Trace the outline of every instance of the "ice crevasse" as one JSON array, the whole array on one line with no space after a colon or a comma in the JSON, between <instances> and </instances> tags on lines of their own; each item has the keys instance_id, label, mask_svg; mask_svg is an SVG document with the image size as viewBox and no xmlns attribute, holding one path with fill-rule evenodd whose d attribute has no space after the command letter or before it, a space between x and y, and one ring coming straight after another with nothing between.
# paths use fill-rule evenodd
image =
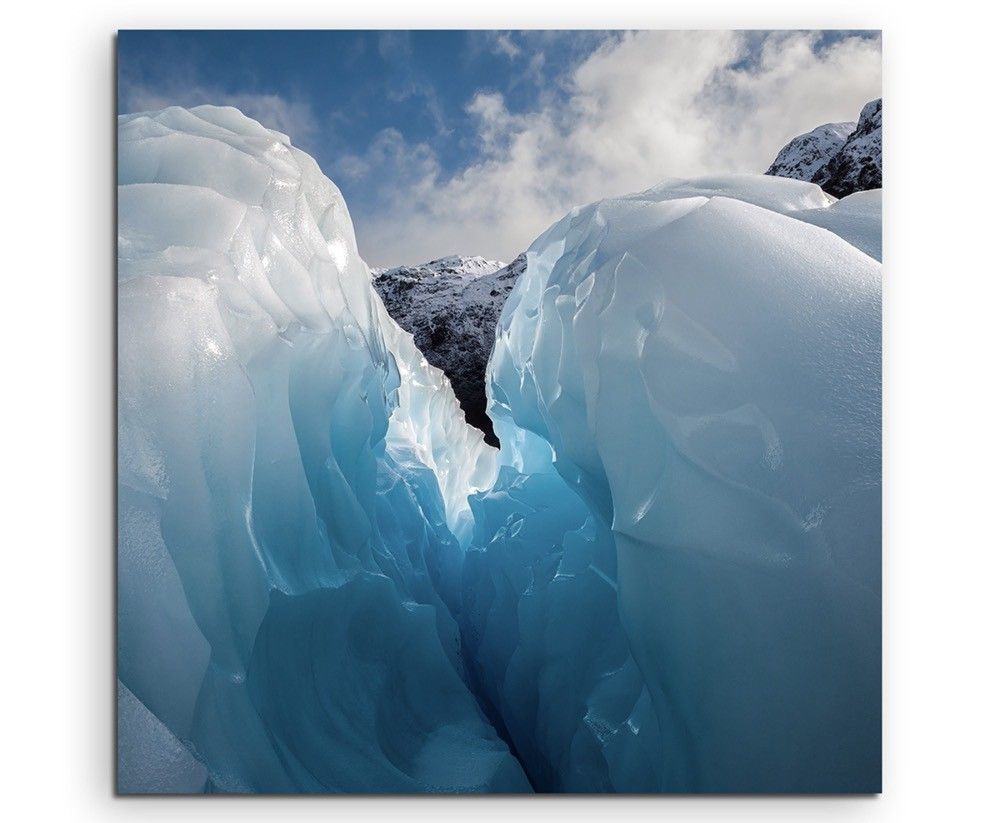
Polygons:
<instances>
[{"instance_id":1,"label":"ice crevasse","mask_svg":"<svg viewBox=\"0 0 1000 823\"><path fill-rule=\"evenodd\" d=\"M119 471L118 612L119 788L124 791L332 792L611 791L874 791L880 784L880 288L878 199L836 203L811 183L750 176L667 182L648 191L576 209L538 238L500 320L488 386L500 452L467 425L447 383L385 312L361 260L344 198L308 155L234 109L205 106L119 118Z\"/></svg>"}]
</instances>

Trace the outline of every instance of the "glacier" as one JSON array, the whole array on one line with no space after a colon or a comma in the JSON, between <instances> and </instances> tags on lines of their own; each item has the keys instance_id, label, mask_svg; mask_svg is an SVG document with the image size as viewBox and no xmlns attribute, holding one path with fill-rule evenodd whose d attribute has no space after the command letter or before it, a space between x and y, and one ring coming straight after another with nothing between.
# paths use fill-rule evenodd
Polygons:
<instances>
[{"instance_id":1,"label":"glacier","mask_svg":"<svg viewBox=\"0 0 1000 823\"><path fill-rule=\"evenodd\" d=\"M233 108L202 106L119 117L118 784L121 792L870 792L880 790L881 518L881 342L880 201L836 201L810 182L748 175L667 181L646 191L577 208L537 238L500 317L486 388L499 451L468 425L446 379L387 314L358 251L345 199L307 154Z\"/></svg>"}]
</instances>

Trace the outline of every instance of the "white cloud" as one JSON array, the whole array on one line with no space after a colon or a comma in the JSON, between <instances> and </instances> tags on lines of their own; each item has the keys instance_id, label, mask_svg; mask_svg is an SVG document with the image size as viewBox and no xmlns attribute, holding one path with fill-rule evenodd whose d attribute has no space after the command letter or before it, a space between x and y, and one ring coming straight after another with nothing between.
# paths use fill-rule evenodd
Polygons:
<instances>
[{"instance_id":1,"label":"white cloud","mask_svg":"<svg viewBox=\"0 0 1000 823\"><path fill-rule=\"evenodd\" d=\"M228 93L218 88L204 86L194 82L176 82L166 89L153 90L142 84L123 79L120 91L122 113L155 111L174 105L189 107L204 104L235 107L267 127L292 136L295 144L308 150L319 131L317 120L311 107L308 103L291 100L274 93Z\"/></svg>"},{"instance_id":2,"label":"white cloud","mask_svg":"<svg viewBox=\"0 0 1000 823\"><path fill-rule=\"evenodd\" d=\"M493 42L493 48L496 53L501 53L512 59L520 54L520 49L514 42L509 33L503 32L498 32Z\"/></svg>"},{"instance_id":3,"label":"white cloud","mask_svg":"<svg viewBox=\"0 0 1000 823\"><path fill-rule=\"evenodd\" d=\"M333 163L333 178L349 180L367 179L377 189L371 192L373 202L383 203L394 201L400 191L407 192L416 208L425 198L433 197L434 188L440 176L440 169L436 156L429 146L423 143L409 144L399 131L393 128L385 128L376 135L363 155L344 154Z\"/></svg>"},{"instance_id":4,"label":"white cloud","mask_svg":"<svg viewBox=\"0 0 1000 823\"><path fill-rule=\"evenodd\" d=\"M452 176L443 176L432 151L425 145L408 145L399 133L380 133L364 157L345 158L334 174L373 170L382 183L370 213L355 213L361 249L372 264L413 263L451 253L479 254L509 260L572 206L602 197L646 188L665 178L729 171L763 171L788 139L825 122L856 119L862 105L882 93L880 42L856 36L818 50L816 34L786 33L768 36L750 61L749 35L732 32L646 32L610 37L564 78L567 95L530 114L511 114L499 92L480 92L468 104L467 113L477 121L480 153L476 161Z\"/></svg>"}]
</instances>

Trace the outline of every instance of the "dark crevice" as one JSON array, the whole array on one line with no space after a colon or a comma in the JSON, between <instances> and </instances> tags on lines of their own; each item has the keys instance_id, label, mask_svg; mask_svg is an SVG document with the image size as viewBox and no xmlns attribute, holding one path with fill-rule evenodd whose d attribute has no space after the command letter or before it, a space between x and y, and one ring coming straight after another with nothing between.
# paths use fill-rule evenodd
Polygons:
<instances>
[{"instance_id":1,"label":"dark crevice","mask_svg":"<svg viewBox=\"0 0 1000 823\"><path fill-rule=\"evenodd\" d=\"M537 793L552 792L551 788L540 786L528 761L519 750L508 729L501 713L486 694L485 690L472 662L471 651L467 648L463 634L460 653L462 659L466 684L470 692L476 700L487 721L493 728L497 735L507 746L511 754L518 762L533 791Z\"/></svg>"}]
</instances>

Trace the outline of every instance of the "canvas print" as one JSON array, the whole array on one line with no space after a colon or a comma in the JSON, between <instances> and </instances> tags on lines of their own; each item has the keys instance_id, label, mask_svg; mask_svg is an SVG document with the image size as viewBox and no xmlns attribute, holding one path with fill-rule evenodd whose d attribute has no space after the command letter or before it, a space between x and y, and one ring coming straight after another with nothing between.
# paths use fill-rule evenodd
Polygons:
<instances>
[{"instance_id":1,"label":"canvas print","mask_svg":"<svg viewBox=\"0 0 1000 823\"><path fill-rule=\"evenodd\" d=\"M875 793L881 791L881 35L873 31L123 31L118 34L117 203L117 791L123 794L218 793Z\"/></svg>"}]
</instances>

